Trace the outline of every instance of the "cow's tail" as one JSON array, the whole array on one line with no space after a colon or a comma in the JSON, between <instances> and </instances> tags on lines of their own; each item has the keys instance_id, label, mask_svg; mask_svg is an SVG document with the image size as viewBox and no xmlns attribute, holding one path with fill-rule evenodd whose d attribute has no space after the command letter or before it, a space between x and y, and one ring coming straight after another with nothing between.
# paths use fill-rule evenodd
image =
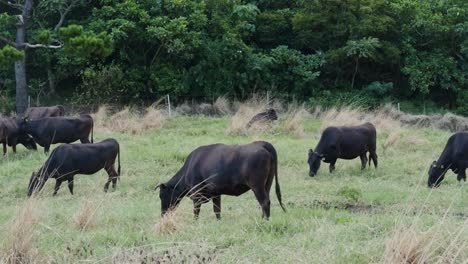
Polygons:
<instances>
[{"instance_id":1,"label":"cow's tail","mask_svg":"<svg viewBox=\"0 0 468 264\"><path fill-rule=\"evenodd\" d=\"M94 125L94 120L92 120L91 133L91 143L94 143L93 135Z\"/></svg>"},{"instance_id":2,"label":"cow's tail","mask_svg":"<svg viewBox=\"0 0 468 264\"><path fill-rule=\"evenodd\" d=\"M120 155L120 146L119 146L117 155L118 157L118 167L117 172L119 183L120 181L121 170Z\"/></svg>"},{"instance_id":3,"label":"cow's tail","mask_svg":"<svg viewBox=\"0 0 468 264\"><path fill-rule=\"evenodd\" d=\"M280 205L284 212L286 212L286 210L282 202L282 197L279 183L278 178L278 162L277 153L274 147L270 143L266 142L265 141L264 148L273 155L274 163L275 183L275 189L277 197L278 200Z\"/></svg>"}]
</instances>

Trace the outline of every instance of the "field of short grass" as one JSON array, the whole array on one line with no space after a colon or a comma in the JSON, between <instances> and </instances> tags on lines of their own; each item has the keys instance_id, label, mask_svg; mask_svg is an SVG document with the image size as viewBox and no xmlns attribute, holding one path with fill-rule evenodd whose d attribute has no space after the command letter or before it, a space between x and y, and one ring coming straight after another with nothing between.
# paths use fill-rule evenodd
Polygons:
<instances>
[{"instance_id":1,"label":"field of short grass","mask_svg":"<svg viewBox=\"0 0 468 264\"><path fill-rule=\"evenodd\" d=\"M392 129L378 129L379 169L372 168L361 171L359 159L351 161L339 160L334 174L328 174L328 167L324 163L316 177L308 177L307 150L316 146L323 125L321 120L308 116L298 119L302 130L298 133L288 132L286 116L282 114L276 124L261 132L227 133L232 117L179 116L167 118L161 128L149 129L134 134L100 130L94 131L95 142L107 138L116 138L121 144L122 175L116 191L103 193L102 189L107 177L104 171L92 176L78 175L75 179L75 195L71 196L64 184L56 197L52 197L53 180L49 180L38 197L27 200L26 191L31 172L39 168L47 158L41 151L31 152L20 146L18 154L0 158L0 225L1 253L4 261L13 255L23 254L23 260L34 262L75 263L82 260L88 263L150 263L157 260L167 263L179 263L184 260L193 263L358 263L395 262L420 263L417 261L465 263L468 258L468 185L456 181L456 176L450 171L440 188L433 190L427 189L427 172L430 162L437 159L451 133L437 129L398 128L398 134ZM214 143L245 144L255 140L265 140L271 142L277 150L279 158L279 180L287 213L282 211L273 192L271 217L269 221L262 220L259 206L252 192L236 197L222 196L222 221L216 221L211 203L203 205L200 218L194 221L191 200L186 198L169 219L161 220L159 195L152 190L156 184L166 181L181 167L186 156L198 146Z\"/></svg>"}]
</instances>

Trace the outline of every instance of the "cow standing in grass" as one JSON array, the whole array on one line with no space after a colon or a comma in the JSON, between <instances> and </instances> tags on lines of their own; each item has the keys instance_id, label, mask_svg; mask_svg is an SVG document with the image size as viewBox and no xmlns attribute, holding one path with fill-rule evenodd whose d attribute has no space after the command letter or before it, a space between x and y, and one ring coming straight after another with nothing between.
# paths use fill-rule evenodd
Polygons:
<instances>
[{"instance_id":1,"label":"cow standing in grass","mask_svg":"<svg viewBox=\"0 0 468 264\"><path fill-rule=\"evenodd\" d=\"M36 143L43 147L45 153L49 152L50 146L51 144L62 143L71 143L79 140L83 143L93 143L93 118L89 115L83 115L79 117L52 117L35 120L29 120L26 118L20 123L20 129L32 136ZM91 142L89 139L91 134Z\"/></svg>"},{"instance_id":2,"label":"cow standing in grass","mask_svg":"<svg viewBox=\"0 0 468 264\"><path fill-rule=\"evenodd\" d=\"M273 109L269 109L265 111L257 114L247 123L246 127L249 128L255 123L259 122L260 123L264 123L273 121L278 119L278 117L276 111Z\"/></svg>"},{"instance_id":3,"label":"cow standing in grass","mask_svg":"<svg viewBox=\"0 0 468 264\"><path fill-rule=\"evenodd\" d=\"M444 178L447 171L450 170L457 174L457 180L459 181L463 180L466 181L466 169L468 166L468 132L459 132L454 134L449 138L447 143L442 153L437 161L433 161L428 172L429 176L428 181L428 187L439 187L441 183Z\"/></svg>"},{"instance_id":4,"label":"cow standing in grass","mask_svg":"<svg viewBox=\"0 0 468 264\"><path fill-rule=\"evenodd\" d=\"M95 173L104 168L108 174L108 180L104 186L104 191L107 192L110 182L115 190L118 177L120 176L121 167L120 166L120 147L118 142L114 139L108 139L94 144L63 144L55 149L42 167L36 172L32 173L28 187L28 196L30 196L35 192L41 190L45 183L50 178L56 178L56 183L53 195L56 195L63 181L67 181L70 193L73 194L73 188L74 176L78 174L90 175ZM115 168L116 157L118 160L118 168L116 172Z\"/></svg>"},{"instance_id":5,"label":"cow standing in grass","mask_svg":"<svg viewBox=\"0 0 468 264\"><path fill-rule=\"evenodd\" d=\"M33 139L28 135L19 129L18 122L15 118L0 118L0 142L3 146L3 155L6 155L7 151L7 145L12 147L14 153L16 153L16 148L17 144L22 144L28 149L32 149L36 151L37 147Z\"/></svg>"},{"instance_id":6,"label":"cow standing in grass","mask_svg":"<svg viewBox=\"0 0 468 264\"><path fill-rule=\"evenodd\" d=\"M362 124L364 125L345 127L329 127L324 130L322 134L319 142L314 150L309 150L308 157L309 169L309 176L314 177L319 170L321 161L323 161L330 164L329 170L331 174L335 169L335 164L338 159L354 159L360 156L361 162L361 168L364 169L368 160L366 155L369 151L369 167L372 160L376 169L378 164L376 149L376 130L373 124L369 123Z\"/></svg>"},{"instance_id":7,"label":"cow standing in grass","mask_svg":"<svg viewBox=\"0 0 468 264\"><path fill-rule=\"evenodd\" d=\"M216 144L199 147L190 153L181 169L166 183L159 184L156 188L160 188L162 216L170 209L175 208L184 196L188 196L193 200L195 218L199 215L201 204L213 200L213 207L216 217L220 220L221 206L221 195L228 195L239 196L249 190L253 191L262 209L263 217L268 219L270 215L270 190L274 177L276 181L276 194L281 207L285 210L281 200L281 195L277 171L278 167L276 150L269 142L258 141L245 145L232 145Z\"/></svg>"},{"instance_id":8,"label":"cow standing in grass","mask_svg":"<svg viewBox=\"0 0 468 264\"><path fill-rule=\"evenodd\" d=\"M50 117L57 117L64 116L65 114L65 110L63 106L61 105L56 105L58 106L44 107L31 107L27 109L25 116L26 117L31 120L35 120Z\"/></svg>"}]
</instances>

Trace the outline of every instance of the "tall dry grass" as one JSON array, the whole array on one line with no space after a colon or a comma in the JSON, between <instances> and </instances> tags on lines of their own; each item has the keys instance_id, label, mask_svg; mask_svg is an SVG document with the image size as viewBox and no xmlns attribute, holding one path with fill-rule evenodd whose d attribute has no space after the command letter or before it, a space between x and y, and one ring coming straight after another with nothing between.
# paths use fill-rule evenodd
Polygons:
<instances>
[{"instance_id":1,"label":"tall dry grass","mask_svg":"<svg viewBox=\"0 0 468 264\"><path fill-rule=\"evenodd\" d=\"M322 121L322 130L330 126L351 126L358 125L362 124L366 122L371 122L377 128L382 130L393 131L397 129L401 128L401 124L399 120L395 119L385 111L382 110L382 109L374 111L367 111L359 108L345 107L340 108L331 108L327 110L322 110L316 108L313 115L319 117Z\"/></svg>"},{"instance_id":2,"label":"tall dry grass","mask_svg":"<svg viewBox=\"0 0 468 264\"><path fill-rule=\"evenodd\" d=\"M94 123L95 130L103 132L117 132L126 133L139 134L149 129L159 129L163 127L166 117L162 111L153 107L148 107L142 115L133 111L132 111L127 107L120 111L114 114L110 114L108 108L105 106L101 106L95 114L93 114Z\"/></svg>"},{"instance_id":3,"label":"tall dry grass","mask_svg":"<svg viewBox=\"0 0 468 264\"><path fill-rule=\"evenodd\" d=\"M77 227L82 230L84 230L88 228L96 226L97 222L96 218L96 214L99 207L96 201L89 199L85 199L81 208L76 214L74 218L74 222Z\"/></svg>"},{"instance_id":4,"label":"tall dry grass","mask_svg":"<svg viewBox=\"0 0 468 264\"><path fill-rule=\"evenodd\" d=\"M387 242L382 262L390 264L399 263L417 264L430 263L467 263L468 259L468 242L467 219L461 227L455 228L445 226L439 223L428 230L424 232L419 231L416 225L406 226L402 226L395 229Z\"/></svg>"},{"instance_id":5,"label":"tall dry grass","mask_svg":"<svg viewBox=\"0 0 468 264\"><path fill-rule=\"evenodd\" d=\"M286 132L294 135L301 138L306 136L306 134L302 125L302 123L304 119L311 116L309 112L306 110L304 106L302 106L298 108L294 108L289 111L288 116L284 123L283 127Z\"/></svg>"},{"instance_id":6,"label":"tall dry grass","mask_svg":"<svg viewBox=\"0 0 468 264\"><path fill-rule=\"evenodd\" d=\"M20 264L37 263L41 262L40 257L37 251L35 243L35 228L39 222L41 216L42 208L40 201L34 198L27 199L17 210L16 216L8 227L6 236L4 239L4 243L1 249L0 263L13 264Z\"/></svg>"},{"instance_id":7,"label":"tall dry grass","mask_svg":"<svg viewBox=\"0 0 468 264\"><path fill-rule=\"evenodd\" d=\"M265 131L269 129L269 125L264 122L256 122L248 129L247 126L248 122L257 114L264 111L269 108L270 103L265 97L255 96L245 102L238 105L238 109L236 113L232 117L229 125L227 129L227 133L232 134L245 134L251 131Z\"/></svg>"},{"instance_id":8,"label":"tall dry grass","mask_svg":"<svg viewBox=\"0 0 468 264\"><path fill-rule=\"evenodd\" d=\"M167 212L160 220L160 221L156 223L155 228L156 233L172 233L182 228L183 226L182 214L182 210L172 209Z\"/></svg>"}]
</instances>

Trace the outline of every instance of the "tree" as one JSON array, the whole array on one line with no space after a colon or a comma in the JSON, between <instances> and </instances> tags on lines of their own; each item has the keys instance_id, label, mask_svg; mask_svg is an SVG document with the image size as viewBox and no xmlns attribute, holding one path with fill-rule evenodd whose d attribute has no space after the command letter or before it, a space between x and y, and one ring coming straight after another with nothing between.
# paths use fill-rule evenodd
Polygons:
<instances>
[{"instance_id":1,"label":"tree","mask_svg":"<svg viewBox=\"0 0 468 264\"><path fill-rule=\"evenodd\" d=\"M0 0L0 4L7 6L11 14L5 13L1 14L0 20L8 22L0 26L0 40L5 46L0 50L10 61L14 56L15 60L16 100L16 110L18 114L24 113L27 107L28 94L27 85L26 52L31 49L43 48L50 49L58 49L62 48L64 44L58 39L58 33L64 23L67 16L73 8L80 4L84 4L84 0L44 0L35 5L34 0L28 0L12 2L4 0ZM86 48L84 53L89 54L97 52L95 46L105 42L110 43L103 34L96 36L89 34L85 35L83 30L76 30L76 28L70 28L60 32L66 35L72 31L76 34L69 35L65 41L69 42L71 47L79 47ZM59 18L57 22L53 27L51 31L32 26L33 18L32 19L33 10L41 4L52 12L59 12ZM28 43L27 32L36 31L38 43ZM17 27L13 38L13 26ZM3 59L4 64L9 62ZM16 52L11 49L12 48L16 49Z\"/></svg>"},{"instance_id":2,"label":"tree","mask_svg":"<svg viewBox=\"0 0 468 264\"><path fill-rule=\"evenodd\" d=\"M351 83L351 89L353 89L356 75L358 72L360 59L366 58L371 59L375 58L376 52L381 45L377 38L368 37L358 40L351 40L347 41L346 46L343 48L346 53L346 56L353 58L355 65Z\"/></svg>"}]
</instances>

